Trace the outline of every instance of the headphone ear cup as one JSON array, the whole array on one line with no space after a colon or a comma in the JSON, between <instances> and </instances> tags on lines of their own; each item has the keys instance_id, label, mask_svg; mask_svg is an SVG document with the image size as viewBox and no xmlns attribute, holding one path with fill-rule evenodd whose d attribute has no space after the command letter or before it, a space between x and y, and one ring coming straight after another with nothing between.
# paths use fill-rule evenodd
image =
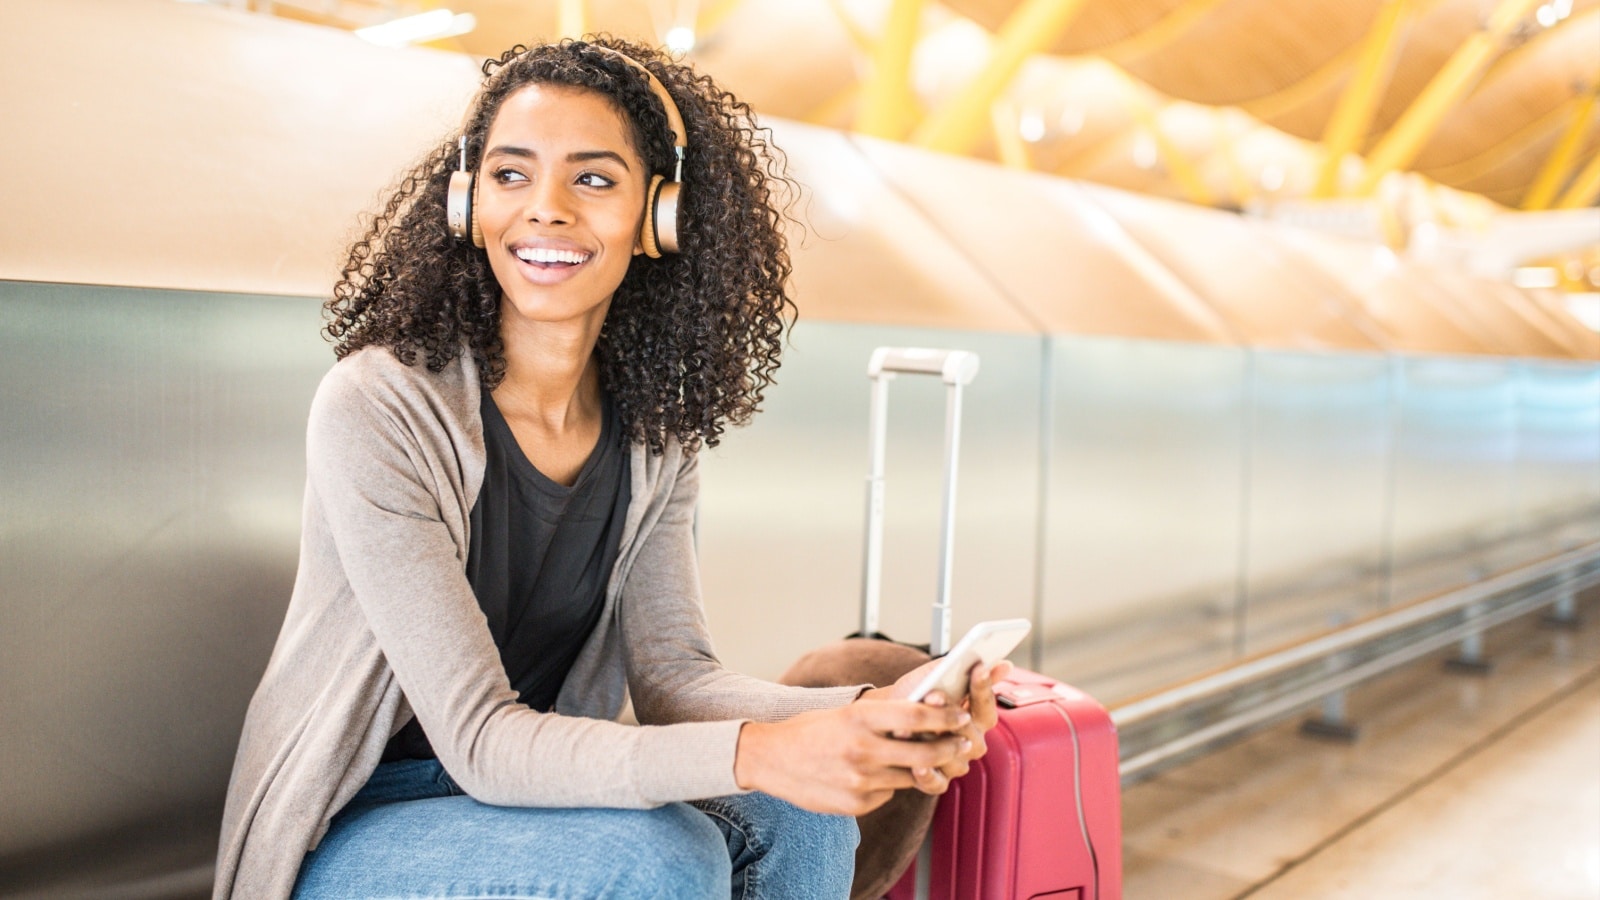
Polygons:
<instances>
[{"instance_id":1,"label":"headphone ear cup","mask_svg":"<svg viewBox=\"0 0 1600 900\"><path fill-rule=\"evenodd\" d=\"M678 225L679 202L681 183L676 181L662 183L654 196L654 235L661 252L675 254L680 252Z\"/></svg>"},{"instance_id":2,"label":"headphone ear cup","mask_svg":"<svg viewBox=\"0 0 1600 900\"><path fill-rule=\"evenodd\" d=\"M657 236L657 205L664 182L663 176L655 174L647 188L644 219L640 231L640 243L645 253L649 258L656 259L662 256L661 246Z\"/></svg>"},{"instance_id":3,"label":"headphone ear cup","mask_svg":"<svg viewBox=\"0 0 1600 900\"><path fill-rule=\"evenodd\" d=\"M467 240L470 231L476 231L476 218L473 206L474 179L471 173L459 170L451 174L447 195L447 227L451 236L458 241Z\"/></svg>"},{"instance_id":4,"label":"headphone ear cup","mask_svg":"<svg viewBox=\"0 0 1600 900\"><path fill-rule=\"evenodd\" d=\"M470 223L470 232L473 245L477 248L482 249L486 246L484 236L480 226L476 204L473 204Z\"/></svg>"}]
</instances>

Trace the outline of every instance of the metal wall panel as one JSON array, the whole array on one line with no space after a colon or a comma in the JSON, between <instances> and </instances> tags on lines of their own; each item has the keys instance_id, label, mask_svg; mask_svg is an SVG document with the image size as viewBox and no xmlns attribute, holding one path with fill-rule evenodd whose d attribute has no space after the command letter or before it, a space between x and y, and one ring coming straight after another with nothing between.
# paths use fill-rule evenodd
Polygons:
<instances>
[{"instance_id":1,"label":"metal wall panel","mask_svg":"<svg viewBox=\"0 0 1600 900\"><path fill-rule=\"evenodd\" d=\"M1325 629L1331 624L1375 611L1384 600L1384 522L1388 505L1391 418L1391 360L1375 354L1295 354L1259 351L1251 357L1247 501L1248 539L1244 562L1246 601L1242 650L1252 653Z\"/></svg>"},{"instance_id":2,"label":"metal wall panel","mask_svg":"<svg viewBox=\"0 0 1600 900\"><path fill-rule=\"evenodd\" d=\"M1225 661L1234 653L1242 524L1243 450L1246 352L1237 348L1104 339L1059 338L1052 341L1052 425L1043 606L1040 628L1046 641L1043 670L1078 683L1107 703Z\"/></svg>"},{"instance_id":3,"label":"metal wall panel","mask_svg":"<svg viewBox=\"0 0 1600 900\"><path fill-rule=\"evenodd\" d=\"M1040 342L1038 338L802 321L764 411L746 428L733 431L702 460L702 494L698 525L701 571L707 613L721 658L734 669L773 678L805 651L854 631L859 619L867 447L869 355L879 345L942 347L975 351L981 359L980 373L965 393L952 590L955 634L983 618L1034 616ZM936 585L945 390L939 379L900 376L890 386L882 630L902 640L926 642Z\"/></svg>"},{"instance_id":4,"label":"metal wall panel","mask_svg":"<svg viewBox=\"0 0 1600 900\"><path fill-rule=\"evenodd\" d=\"M1516 456L1518 385L1514 362L1503 359L1420 357L1404 359L1399 371L1399 415L1392 529L1396 574L1391 593L1396 602L1474 580L1493 566L1489 553L1494 543L1510 537L1515 516L1513 465Z\"/></svg>"},{"instance_id":5,"label":"metal wall panel","mask_svg":"<svg viewBox=\"0 0 1600 900\"><path fill-rule=\"evenodd\" d=\"M3 533L0 553L0 754L11 773L0 785L0 859L16 860L37 849L67 844L111 858L124 842L182 833L198 865L208 865L243 712L276 637L295 569L302 497L304 418L316 382L334 358L318 337L318 303L305 300L0 282L0 353L8 362L0 383Z\"/></svg>"},{"instance_id":6,"label":"metal wall panel","mask_svg":"<svg viewBox=\"0 0 1600 900\"><path fill-rule=\"evenodd\" d=\"M1529 531L1557 523L1569 541L1600 538L1600 370L1596 366L1527 359L1517 364L1519 411L1515 477L1516 530Z\"/></svg>"}]
</instances>

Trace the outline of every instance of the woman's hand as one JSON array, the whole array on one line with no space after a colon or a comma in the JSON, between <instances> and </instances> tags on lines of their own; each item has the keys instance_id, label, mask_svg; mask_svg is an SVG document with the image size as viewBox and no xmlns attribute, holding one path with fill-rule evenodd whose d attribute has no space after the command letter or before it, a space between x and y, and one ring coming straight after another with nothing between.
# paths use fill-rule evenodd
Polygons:
<instances>
[{"instance_id":1,"label":"woman's hand","mask_svg":"<svg viewBox=\"0 0 1600 900\"><path fill-rule=\"evenodd\" d=\"M941 770L954 765L971 746L965 732L973 718L961 709L897 699L865 699L840 708L804 713L779 723L747 723L741 728L734 767L735 780L741 789L759 790L815 812L859 816L885 803L897 789L914 786L937 793L947 781ZM896 739L895 734L933 734L939 736L927 741Z\"/></svg>"},{"instance_id":2,"label":"woman's hand","mask_svg":"<svg viewBox=\"0 0 1600 900\"><path fill-rule=\"evenodd\" d=\"M991 667L976 664L970 674L968 699L963 704L972 719L957 732L965 740L956 758L932 771L914 771L915 786L926 793L939 794L946 790L950 780L966 774L972 761L982 757L987 750L985 733L998 722L998 710L994 693L994 684L1010 675L1013 667L1009 661L1002 660ZM923 665L903 676L893 685L863 692L861 700L904 698L935 664L936 660ZM947 700L941 691L933 691L922 702L934 706L946 706ZM901 733L894 736L908 739L910 734Z\"/></svg>"}]
</instances>

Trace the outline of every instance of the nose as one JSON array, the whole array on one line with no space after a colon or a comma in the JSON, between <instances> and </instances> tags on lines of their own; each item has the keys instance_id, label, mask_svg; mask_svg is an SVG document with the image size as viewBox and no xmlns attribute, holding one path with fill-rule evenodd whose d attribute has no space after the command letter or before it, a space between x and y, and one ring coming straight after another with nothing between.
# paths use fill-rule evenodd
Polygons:
<instances>
[{"instance_id":1,"label":"nose","mask_svg":"<svg viewBox=\"0 0 1600 900\"><path fill-rule=\"evenodd\" d=\"M524 215L527 221L549 225L556 224L569 224L574 220L575 210L570 192L567 187L559 178L541 177L532 183L526 194L526 202L524 208Z\"/></svg>"}]
</instances>

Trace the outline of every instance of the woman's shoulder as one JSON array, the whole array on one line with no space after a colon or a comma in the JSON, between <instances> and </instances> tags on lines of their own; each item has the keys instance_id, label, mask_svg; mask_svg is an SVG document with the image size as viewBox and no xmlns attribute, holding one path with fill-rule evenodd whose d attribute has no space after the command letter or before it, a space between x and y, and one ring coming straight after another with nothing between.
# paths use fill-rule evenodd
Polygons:
<instances>
[{"instance_id":1,"label":"woman's shoulder","mask_svg":"<svg viewBox=\"0 0 1600 900\"><path fill-rule=\"evenodd\" d=\"M310 417L313 430L322 422L338 429L364 421L370 425L385 421L395 424L428 420L441 422L453 431L478 432L477 418L479 391L476 368L467 352L435 373L420 360L408 365L386 347L369 345L344 356L325 373L313 400Z\"/></svg>"},{"instance_id":2,"label":"woman's shoulder","mask_svg":"<svg viewBox=\"0 0 1600 900\"><path fill-rule=\"evenodd\" d=\"M664 497L687 490L691 493L698 491L698 450L689 450L674 435L664 435L663 447L658 451L652 451L647 442L640 440L630 441L628 447L635 494L642 490L647 495Z\"/></svg>"},{"instance_id":3,"label":"woman's shoulder","mask_svg":"<svg viewBox=\"0 0 1600 900\"><path fill-rule=\"evenodd\" d=\"M431 371L421 358L410 364L404 362L387 346L369 345L352 352L336 362L323 377L318 393L338 402L365 402L393 400L423 400L431 403L440 399L471 400L475 407L477 388L476 369L468 352L464 352L438 372Z\"/></svg>"}]
</instances>

